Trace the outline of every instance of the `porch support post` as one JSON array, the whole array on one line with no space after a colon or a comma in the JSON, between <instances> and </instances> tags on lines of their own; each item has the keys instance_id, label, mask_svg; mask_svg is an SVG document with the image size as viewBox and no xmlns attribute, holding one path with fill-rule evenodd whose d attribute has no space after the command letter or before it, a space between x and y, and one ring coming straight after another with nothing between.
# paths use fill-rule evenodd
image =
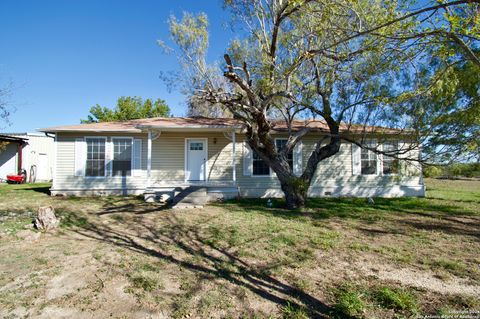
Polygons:
<instances>
[{"instance_id":1,"label":"porch support post","mask_svg":"<svg viewBox=\"0 0 480 319\"><path fill-rule=\"evenodd\" d=\"M233 170L232 174L233 178L233 182L236 183L236 136L235 129L232 133L232 141L233 145L232 150L232 165Z\"/></svg>"},{"instance_id":2,"label":"porch support post","mask_svg":"<svg viewBox=\"0 0 480 319\"><path fill-rule=\"evenodd\" d=\"M147 152L147 183L148 187L151 186L151 168L152 150L152 133L150 129L148 132Z\"/></svg>"}]
</instances>

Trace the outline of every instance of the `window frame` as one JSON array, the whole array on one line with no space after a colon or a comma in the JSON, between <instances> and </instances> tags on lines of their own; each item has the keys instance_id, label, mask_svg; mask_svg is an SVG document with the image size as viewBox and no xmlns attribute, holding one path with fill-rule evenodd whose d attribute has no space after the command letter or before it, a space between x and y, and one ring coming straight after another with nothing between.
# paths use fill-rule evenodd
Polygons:
<instances>
[{"instance_id":1,"label":"window frame","mask_svg":"<svg viewBox=\"0 0 480 319\"><path fill-rule=\"evenodd\" d=\"M295 167L295 158L294 149L291 150L292 162L292 167L291 165L292 173ZM288 138L287 138L281 137L283 138L276 138L274 139L275 143L275 146L278 153L277 142L278 141L288 141ZM288 161L288 158L287 159Z\"/></svg>"},{"instance_id":2,"label":"window frame","mask_svg":"<svg viewBox=\"0 0 480 319\"><path fill-rule=\"evenodd\" d=\"M256 178L260 178L271 177L272 175L272 171L270 167L271 166L268 166L269 172L268 174L264 174L260 175L254 173L254 160L255 162L254 156L256 153L257 152L253 149L251 149L252 154L251 158L252 166L252 171L251 176ZM263 161L265 160L261 159L259 159Z\"/></svg>"},{"instance_id":3,"label":"window frame","mask_svg":"<svg viewBox=\"0 0 480 319\"><path fill-rule=\"evenodd\" d=\"M384 154L382 154L381 163L381 174L385 176L394 176L399 174L400 168L400 164L399 159L394 158ZM385 158L388 158L393 161L397 160L397 172L395 173L385 173L384 170L384 166ZM399 150L399 148L400 142L397 140L393 140L395 141L390 141L382 143L382 151L384 151L385 144L396 144L396 149Z\"/></svg>"},{"instance_id":4,"label":"window frame","mask_svg":"<svg viewBox=\"0 0 480 319\"><path fill-rule=\"evenodd\" d=\"M376 152L360 147L360 163L359 161L360 167L360 175L363 176L378 176L380 173L379 164L380 158ZM369 160L364 160L362 157L362 151L364 151L369 152L366 154L370 154L370 151L375 157L375 173L371 174L367 174L363 173L362 166L363 161L372 161L369 156ZM370 141L365 141L364 145L368 146L369 147L378 147L378 144L376 140L368 140Z\"/></svg>"},{"instance_id":5,"label":"window frame","mask_svg":"<svg viewBox=\"0 0 480 319\"><path fill-rule=\"evenodd\" d=\"M134 144L133 146L134 141L134 137L128 136L112 136L110 141L111 145L110 152L110 157L111 167L109 171L109 176L115 178L132 177L133 175L133 159L134 153L133 155L133 150ZM113 175L113 171L114 151L114 140L116 140L117 139L129 139L131 143L130 161L131 163L130 175L123 176Z\"/></svg>"},{"instance_id":6,"label":"window frame","mask_svg":"<svg viewBox=\"0 0 480 319\"><path fill-rule=\"evenodd\" d=\"M107 136L84 136L85 150L84 178L95 179L108 177L108 169L107 156L108 140ZM105 148L104 169L104 175L102 176L93 176L87 175L87 171L88 153L88 139L103 139L104 141Z\"/></svg>"}]
</instances>

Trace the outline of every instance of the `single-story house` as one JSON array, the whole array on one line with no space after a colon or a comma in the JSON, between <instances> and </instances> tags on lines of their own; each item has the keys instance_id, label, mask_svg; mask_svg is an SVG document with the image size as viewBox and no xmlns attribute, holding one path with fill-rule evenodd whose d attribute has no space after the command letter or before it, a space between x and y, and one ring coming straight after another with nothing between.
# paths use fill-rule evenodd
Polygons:
<instances>
[{"instance_id":1,"label":"single-story house","mask_svg":"<svg viewBox=\"0 0 480 319\"><path fill-rule=\"evenodd\" d=\"M205 187L210 198L248 197L259 198L283 196L278 180L266 163L253 152L245 141L243 126L235 119L195 117L155 118L115 122L93 123L45 128L40 131L55 134L56 159L51 195L77 195L142 194L151 199L163 193L175 194L175 190L198 186ZM422 178L421 169L418 165L408 164L395 168L397 161L360 148L353 144L344 142L336 155L320 163L308 194L313 197L326 196L349 196L358 197L381 196L387 197L408 196L424 196L425 189ZM312 150L325 133L325 124L318 120L309 120L308 124L312 129L295 148L291 155L291 164L295 173L300 174ZM275 128L276 142L280 148L287 135L285 125L280 122ZM294 126L294 130L303 127L307 121L297 121Z\"/></svg>"}]
</instances>

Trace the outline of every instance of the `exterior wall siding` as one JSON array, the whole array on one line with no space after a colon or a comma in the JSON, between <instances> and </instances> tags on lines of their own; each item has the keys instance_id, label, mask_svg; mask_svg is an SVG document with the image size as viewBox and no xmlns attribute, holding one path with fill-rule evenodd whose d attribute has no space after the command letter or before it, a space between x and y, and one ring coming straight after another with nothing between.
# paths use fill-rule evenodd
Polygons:
<instances>
[{"instance_id":1,"label":"exterior wall siding","mask_svg":"<svg viewBox=\"0 0 480 319\"><path fill-rule=\"evenodd\" d=\"M146 172L147 166L147 134L106 134L102 133L94 134L79 133L75 134L67 133L58 133L57 140L56 154L57 158L56 165L56 172L52 189L52 195L62 194L75 195L86 195L131 194L139 195L143 193L147 180L147 176ZM127 137L132 137L136 139L142 139L142 155L141 162L142 176L112 177L93 177L75 176L75 139L87 136L99 136L106 137L110 141L112 137L118 136Z\"/></svg>"},{"instance_id":2,"label":"exterior wall siding","mask_svg":"<svg viewBox=\"0 0 480 319\"><path fill-rule=\"evenodd\" d=\"M332 196L337 197L371 197L375 196L386 197L415 196L424 196L424 188L420 168L415 164L408 164L402 175L352 175L352 145L348 143L342 143L339 152L333 156L319 163L308 193L312 197ZM240 160L237 169L240 174L238 181L241 197L280 197L284 195L280 187L278 180L275 176L252 177L243 175L243 161ZM302 169L306 166L309 156L322 136L318 134L309 134L302 139ZM237 158L242 158L242 154L237 152ZM242 149L241 143L236 149ZM242 141L243 137L237 140Z\"/></svg>"},{"instance_id":3,"label":"exterior wall siding","mask_svg":"<svg viewBox=\"0 0 480 319\"><path fill-rule=\"evenodd\" d=\"M343 143L338 153L320 163L309 190L309 196L357 196L361 197L374 196L394 197L399 196L424 196L424 188L421 176L421 169L416 165L411 164L403 170L403 174L390 176L378 175L369 176L352 174L352 146L348 143ZM233 143L221 133L213 133L163 132L158 138L152 141L152 185L180 184L185 181L185 138L206 138L208 142L207 180L211 182L231 182L233 177L232 160ZM147 185L147 134L108 134L108 138L115 136L129 136L142 139L142 177L74 177L74 148L75 138L87 136L103 136L107 134L63 134L58 134L57 151L57 167L56 178L53 189L58 193L119 193L138 194L142 193ZM258 177L243 175L243 169L244 135L236 134L236 170L237 184L240 196L245 197L279 197L283 196L278 180L274 175ZM308 158L315 146L315 143L321 139L321 134L312 134L305 137L302 142L302 168L306 165Z\"/></svg>"},{"instance_id":4,"label":"exterior wall siding","mask_svg":"<svg viewBox=\"0 0 480 319\"><path fill-rule=\"evenodd\" d=\"M221 133L181 133L163 132L157 139L152 141L152 177L153 183L161 184L165 184L171 181L185 181L185 144L187 138L206 138L208 142L207 174L207 180L212 181L232 181L233 175L232 160L233 156L232 143Z\"/></svg>"}]
</instances>

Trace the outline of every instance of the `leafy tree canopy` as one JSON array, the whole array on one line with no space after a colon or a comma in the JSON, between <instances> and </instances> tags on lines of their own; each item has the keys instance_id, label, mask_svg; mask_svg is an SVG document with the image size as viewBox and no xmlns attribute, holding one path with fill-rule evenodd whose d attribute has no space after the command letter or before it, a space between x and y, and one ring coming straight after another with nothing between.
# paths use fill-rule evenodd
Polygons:
<instances>
[{"instance_id":1,"label":"leafy tree canopy","mask_svg":"<svg viewBox=\"0 0 480 319\"><path fill-rule=\"evenodd\" d=\"M149 99L144 100L140 97L120 97L117 101L117 105L113 108L103 107L97 104L90 109L90 113L86 120L81 120L82 123L104 122L111 121L123 121L142 118L163 117L170 117L170 109L164 100L160 99L155 100Z\"/></svg>"},{"instance_id":2,"label":"leafy tree canopy","mask_svg":"<svg viewBox=\"0 0 480 319\"><path fill-rule=\"evenodd\" d=\"M193 97L211 105L222 108L246 126L246 142L276 173L286 197L288 207L293 208L304 205L305 197L319 163L339 152L341 143L348 142L378 153L407 160L428 160L418 157L417 148L431 146L432 151L437 149L435 134L443 134L449 130L440 126L465 116L466 106L473 103L456 103L471 93L467 83L447 87L455 92L449 95L434 92L446 82L446 75L457 78L465 69L480 65L477 50L480 42L479 27L479 0L434 1L358 0L225 0L224 7L232 12L232 27L237 33L225 49L224 62L206 63L206 51L208 44L208 21L205 15L185 14L182 20L172 18L170 22L171 41L175 44L178 58L185 74L182 88L191 102ZM288 164L287 155L303 137L312 130L308 123L311 118L321 119L325 124L325 134L318 141L307 159L302 174L295 174ZM276 148L273 134L278 117L286 122L289 136L285 146L280 150ZM381 149L384 141L392 139L392 134L402 140L397 149L386 152ZM305 128L300 130L293 129L295 120L305 121ZM447 108L443 103L427 103L439 98L448 100ZM377 143L370 143L373 133ZM465 93L457 93L461 86Z\"/></svg>"}]
</instances>

